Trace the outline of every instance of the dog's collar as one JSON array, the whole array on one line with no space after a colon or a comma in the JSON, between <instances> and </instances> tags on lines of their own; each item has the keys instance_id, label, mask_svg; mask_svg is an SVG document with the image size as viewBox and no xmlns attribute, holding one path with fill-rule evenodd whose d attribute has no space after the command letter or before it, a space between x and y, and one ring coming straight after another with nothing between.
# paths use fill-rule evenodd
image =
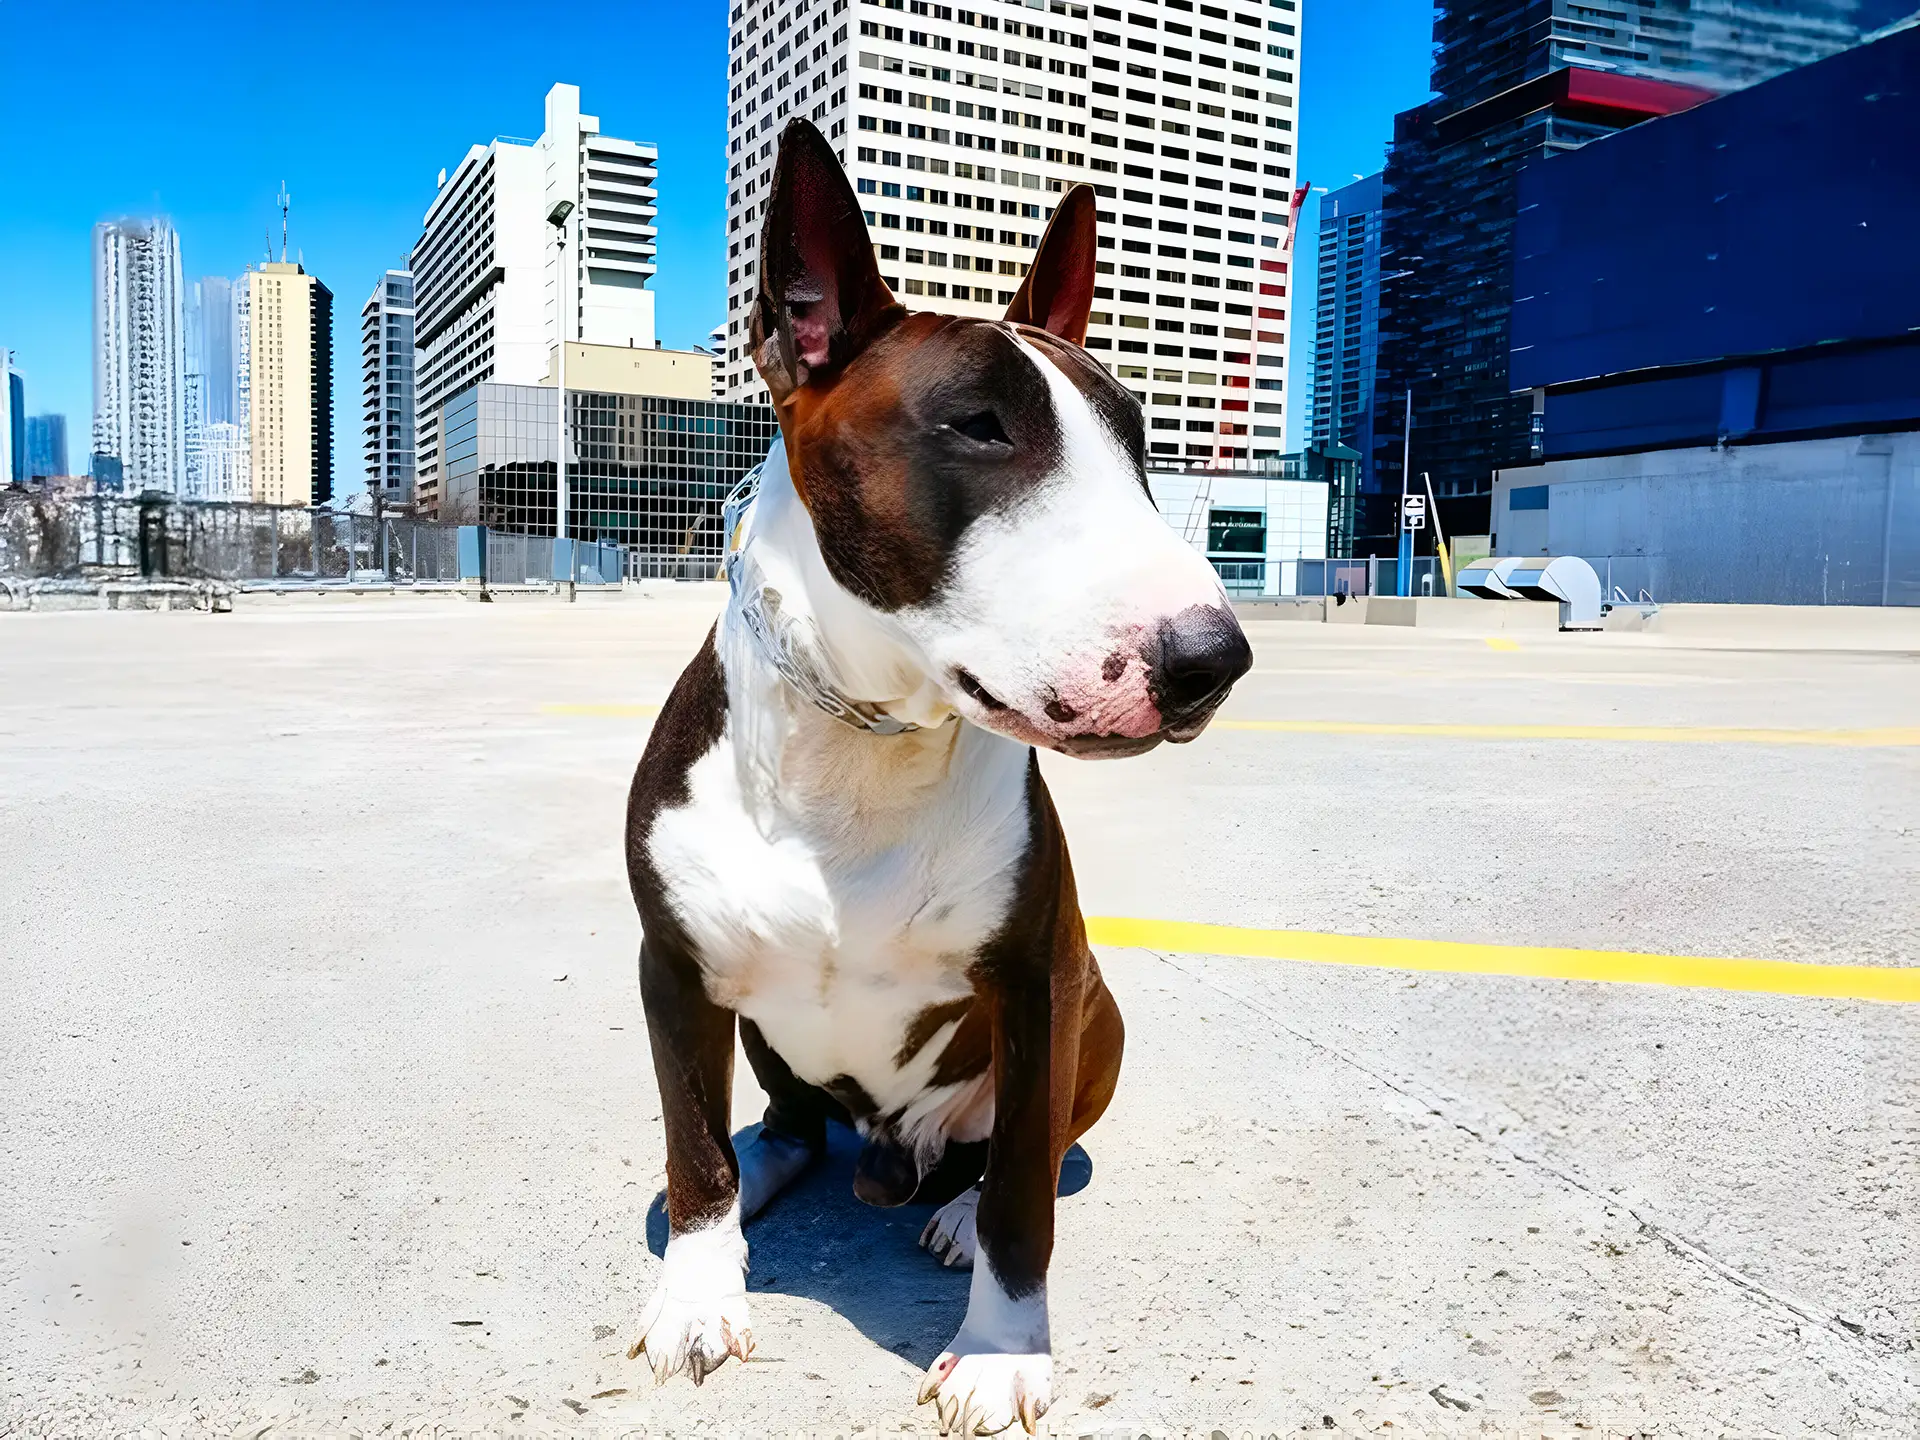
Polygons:
<instances>
[{"instance_id":1,"label":"dog's collar","mask_svg":"<svg viewBox=\"0 0 1920 1440\"><path fill-rule=\"evenodd\" d=\"M727 546L725 570L733 604L760 654L792 687L824 713L861 732L889 736L917 730L920 726L892 717L872 703L847 697L823 672L813 649L796 641L794 620L781 610L782 594L769 584L745 549L744 536L748 515L758 494L762 475L768 463L784 462L784 448L777 439L768 459L748 472L728 497L722 511Z\"/></svg>"}]
</instances>

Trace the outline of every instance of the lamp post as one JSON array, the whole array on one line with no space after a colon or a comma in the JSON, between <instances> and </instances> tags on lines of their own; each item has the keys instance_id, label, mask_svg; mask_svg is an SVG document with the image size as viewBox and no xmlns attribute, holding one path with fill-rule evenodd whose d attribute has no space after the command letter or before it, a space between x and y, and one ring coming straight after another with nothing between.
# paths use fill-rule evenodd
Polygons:
<instances>
[{"instance_id":1,"label":"lamp post","mask_svg":"<svg viewBox=\"0 0 1920 1440\"><path fill-rule=\"evenodd\" d=\"M1413 535L1407 523L1406 504L1409 491L1410 447L1412 423L1412 385L1407 386L1403 443L1403 456L1401 501L1396 517L1398 536L1396 576L1396 593L1401 596L1411 595L1411 566L1413 555Z\"/></svg>"},{"instance_id":2,"label":"lamp post","mask_svg":"<svg viewBox=\"0 0 1920 1440\"><path fill-rule=\"evenodd\" d=\"M1406 391L1403 437L1402 490L1395 518L1397 534L1396 594L1403 596L1411 595L1411 567L1413 556L1413 536L1407 525L1406 503L1410 490L1410 455L1413 418L1413 387L1409 382ZM1381 284L1416 274L1413 269L1403 269L1381 275ZM1400 258L1407 263L1425 260L1423 255L1408 255Z\"/></svg>"},{"instance_id":3,"label":"lamp post","mask_svg":"<svg viewBox=\"0 0 1920 1440\"><path fill-rule=\"evenodd\" d=\"M556 434L556 552L569 537L569 498L566 455L568 414L565 381L565 346L567 342L567 265L566 256L567 222L575 207L572 201L560 200L552 206L547 217L555 232L557 249L556 278L557 343L556 352L556 387L558 399L558 424ZM569 547L567 589L569 602L575 599L574 567Z\"/></svg>"}]
</instances>

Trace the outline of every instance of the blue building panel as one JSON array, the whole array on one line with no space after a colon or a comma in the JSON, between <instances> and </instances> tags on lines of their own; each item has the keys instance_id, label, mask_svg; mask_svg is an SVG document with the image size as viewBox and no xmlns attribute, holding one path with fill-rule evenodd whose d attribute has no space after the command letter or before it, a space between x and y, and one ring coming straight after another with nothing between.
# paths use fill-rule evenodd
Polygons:
<instances>
[{"instance_id":1,"label":"blue building panel","mask_svg":"<svg viewBox=\"0 0 1920 1440\"><path fill-rule=\"evenodd\" d=\"M1648 122L1576 151L1535 162L1522 171L1516 236L1510 384L1517 391L1648 369L1714 362L1824 344L1906 336L1920 330L1920 185L1914 182L1920 146L1920 27L1857 47L1685 112Z\"/></svg>"}]
</instances>

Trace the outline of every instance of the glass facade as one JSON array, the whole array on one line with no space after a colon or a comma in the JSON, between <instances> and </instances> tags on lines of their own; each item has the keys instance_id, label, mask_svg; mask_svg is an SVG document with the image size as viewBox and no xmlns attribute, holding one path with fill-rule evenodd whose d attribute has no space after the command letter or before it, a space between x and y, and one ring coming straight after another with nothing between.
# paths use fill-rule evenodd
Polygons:
<instances>
[{"instance_id":1,"label":"glass facade","mask_svg":"<svg viewBox=\"0 0 1920 1440\"><path fill-rule=\"evenodd\" d=\"M27 474L33 478L67 475L68 452L65 415L49 414L27 418Z\"/></svg>"},{"instance_id":2,"label":"glass facade","mask_svg":"<svg viewBox=\"0 0 1920 1440\"><path fill-rule=\"evenodd\" d=\"M1384 284L1378 386L1384 396L1413 391L1412 475L1430 472L1448 534L1487 532L1493 470L1530 461L1535 443L1531 397L1511 394L1508 386L1516 184L1519 170L1656 115L1673 112L1845 48L1910 5L1909 0L1652 0L1622 12L1561 0L1442 0L1435 22L1434 101L1398 116L1384 179L1383 266L1396 277ZM1381 404L1369 439L1360 533L1393 543L1392 496L1400 489L1404 427L1400 406Z\"/></svg>"},{"instance_id":3,"label":"glass facade","mask_svg":"<svg viewBox=\"0 0 1920 1440\"><path fill-rule=\"evenodd\" d=\"M1327 194L1321 201L1317 265L1316 320L1310 440L1322 447L1334 443L1354 447L1370 429L1379 346L1381 196L1381 176L1377 174Z\"/></svg>"},{"instance_id":4,"label":"glass facade","mask_svg":"<svg viewBox=\"0 0 1920 1440\"><path fill-rule=\"evenodd\" d=\"M576 538L614 541L630 548L629 573L691 578L715 573L722 556L721 505L745 472L764 458L778 427L770 407L652 396L569 391L569 530ZM442 519L535 535L554 534L556 398L552 388L485 382L460 393L441 409L445 483Z\"/></svg>"}]
</instances>

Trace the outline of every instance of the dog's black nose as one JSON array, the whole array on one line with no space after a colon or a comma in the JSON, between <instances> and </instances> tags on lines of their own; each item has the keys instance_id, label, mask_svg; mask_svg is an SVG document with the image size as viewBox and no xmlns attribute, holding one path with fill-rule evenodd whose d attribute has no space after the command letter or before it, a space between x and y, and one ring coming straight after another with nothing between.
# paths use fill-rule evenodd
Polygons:
<instances>
[{"instance_id":1,"label":"dog's black nose","mask_svg":"<svg viewBox=\"0 0 1920 1440\"><path fill-rule=\"evenodd\" d=\"M1249 643L1232 612L1222 607L1195 605L1160 624L1160 655L1155 671L1156 697L1164 717L1170 719L1190 714L1223 697L1227 689L1251 668L1252 657Z\"/></svg>"}]
</instances>

